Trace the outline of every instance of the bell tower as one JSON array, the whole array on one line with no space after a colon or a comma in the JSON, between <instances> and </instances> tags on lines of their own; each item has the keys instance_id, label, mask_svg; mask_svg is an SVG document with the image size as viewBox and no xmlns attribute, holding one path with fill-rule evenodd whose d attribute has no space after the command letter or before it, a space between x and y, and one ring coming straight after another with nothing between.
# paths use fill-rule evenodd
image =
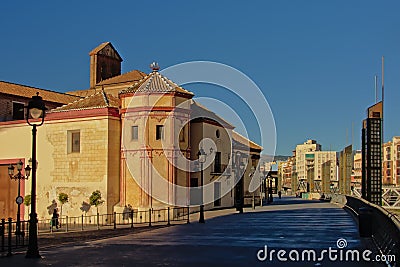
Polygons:
<instances>
[{"instance_id":1,"label":"bell tower","mask_svg":"<svg viewBox=\"0 0 400 267\"><path fill-rule=\"evenodd\" d=\"M101 44L89 53L90 57L90 88L95 88L96 84L97 84L103 80L116 76L121 75L121 62L123 61L121 57L113 46L110 42L106 42Z\"/></svg>"}]
</instances>

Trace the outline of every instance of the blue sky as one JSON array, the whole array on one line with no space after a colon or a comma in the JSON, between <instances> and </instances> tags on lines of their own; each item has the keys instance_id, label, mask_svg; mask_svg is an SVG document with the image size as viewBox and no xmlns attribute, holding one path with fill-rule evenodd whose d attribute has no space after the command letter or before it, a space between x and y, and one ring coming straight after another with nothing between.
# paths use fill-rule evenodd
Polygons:
<instances>
[{"instance_id":1,"label":"blue sky","mask_svg":"<svg viewBox=\"0 0 400 267\"><path fill-rule=\"evenodd\" d=\"M89 88L89 51L104 41L111 41L124 59L123 72L138 69L148 72L150 63L155 59L163 68L179 63L196 60L207 60L223 63L238 69L250 77L263 92L272 110L276 122L277 140L277 154L290 155L295 145L311 138L318 140L325 149L340 150L351 141L353 124L355 148L360 148L360 134L361 122L366 114L366 108L374 103L374 75L381 77L381 56L385 55L385 141L395 135L400 135L399 117L400 113L400 28L400 1L322 1L318 0L302 1L154 1L69 1L65 2L45 1L8 1L1 4L0 15L1 50L0 79L7 81L60 91ZM198 95L223 99L227 96L223 89L213 88L209 86L193 85L188 88ZM252 134L251 121L248 128L251 137L258 141L259 136Z\"/></svg>"}]
</instances>

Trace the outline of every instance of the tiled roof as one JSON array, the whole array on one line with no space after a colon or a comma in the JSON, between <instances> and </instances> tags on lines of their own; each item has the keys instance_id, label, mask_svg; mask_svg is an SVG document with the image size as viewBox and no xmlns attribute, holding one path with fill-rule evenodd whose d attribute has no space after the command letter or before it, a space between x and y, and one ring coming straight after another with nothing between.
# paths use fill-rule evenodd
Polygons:
<instances>
[{"instance_id":1,"label":"tiled roof","mask_svg":"<svg viewBox=\"0 0 400 267\"><path fill-rule=\"evenodd\" d=\"M234 131L233 130L232 135L233 140L241 144L247 146L245 147L250 147L251 149L262 150L263 148L254 142L245 137Z\"/></svg>"},{"instance_id":2,"label":"tiled roof","mask_svg":"<svg viewBox=\"0 0 400 267\"><path fill-rule=\"evenodd\" d=\"M205 107L201 105L197 102L193 100L190 101L192 101L191 106L191 116L194 120L197 119L201 119L210 120L216 122L225 127L233 129L235 127L219 116Z\"/></svg>"},{"instance_id":3,"label":"tiled roof","mask_svg":"<svg viewBox=\"0 0 400 267\"><path fill-rule=\"evenodd\" d=\"M82 110L99 108L112 107L118 108L120 104L119 99L102 91L82 99L75 101L71 103L54 109L50 111L51 113L75 110Z\"/></svg>"},{"instance_id":4,"label":"tiled roof","mask_svg":"<svg viewBox=\"0 0 400 267\"><path fill-rule=\"evenodd\" d=\"M147 74L138 70L134 70L129 72L116 76L102 81L95 85L106 85L122 83L133 82L131 83L137 82L144 78L146 75Z\"/></svg>"},{"instance_id":5,"label":"tiled roof","mask_svg":"<svg viewBox=\"0 0 400 267\"><path fill-rule=\"evenodd\" d=\"M194 95L193 93L186 90L162 75L157 71L152 71L151 73L127 89L120 92L120 94L141 92L148 93L160 93L177 92L189 95Z\"/></svg>"},{"instance_id":6,"label":"tiled roof","mask_svg":"<svg viewBox=\"0 0 400 267\"><path fill-rule=\"evenodd\" d=\"M69 94L74 95L85 98L85 97L90 96L100 91L102 89L86 89L82 90L79 90L67 92Z\"/></svg>"},{"instance_id":7,"label":"tiled roof","mask_svg":"<svg viewBox=\"0 0 400 267\"><path fill-rule=\"evenodd\" d=\"M80 97L73 95L51 91L49 90L41 89L24 85L17 84L3 81L0 81L0 93L23 97L30 98L35 95L38 91L40 96L46 101L55 103L66 104L74 101L80 99Z\"/></svg>"},{"instance_id":8,"label":"tiled roof","mask_svg":"<svg viewBox=\"0 0 400 267\"><path fill-rule=\"evenodd\" d=\"M96 83L96 88L85 89L83 90L79 90L67 92L68 94L75 95L82 97L86 97L94 94L98 92L103 88L107 91L108 90L108 86L116 86L121 85L127 87L139 81L144 78L147 74L138 70L134 70L129 72L107 79L102 81L97 84Z\"/></svg>"}]
</instances>

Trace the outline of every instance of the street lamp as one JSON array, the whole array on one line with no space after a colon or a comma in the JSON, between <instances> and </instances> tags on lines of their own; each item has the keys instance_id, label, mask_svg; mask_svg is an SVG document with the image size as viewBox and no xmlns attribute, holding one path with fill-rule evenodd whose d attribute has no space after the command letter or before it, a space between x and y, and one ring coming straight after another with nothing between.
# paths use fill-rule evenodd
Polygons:
<instances>
[{"instance_id":1,"label":"street lamp","mask_svg":"<svg viewBox=\"0 0 400 267\"><path fill-rule=\"evenodd\" d=\"M20 189L20 180L23 179L27 179L30 175L31 169L28 164L25 168L25 174L24 176L21 172L23 168L23 163L20 159L19 161L16 165L17 167L18 173L14 175L14 171L15 167L11 164L9 165L8 170L9 177L13 180L18 180L18 195L16 199L16 202L18 206L17 215L16 231L15 234L19 237L22 233L20 229L21 229L20 216L20 206L23 202L23 197L21 196Z\"/></svg>"},{"instance_id":2,"label":"street lamp","mask_svg":"<svg viewBox=\"0 0 400 267\"><path fill-rule=\"evenodd\" d=\"M263 163L263 164L259 166L260 173L262 173L261 177L260 188L260 199L261 197L260 203L261 208L263 205L263 192L265 195L267 200L266 183L266 176L265 163Z\"/></svg>"},{"instance_id":3,"label":"street lamp","mask_svg":"<svg viewBox=\"0 0 400 267\"><path fill-rule=\"evenodd\" d=\"M206 161L206 154L203 149L204 148L200 148L199 152L197 153L199 164L200 162L201 180L201 197L200 210L200 214L199 223L205 223L204 214L203 194L203 165Z\"/></svg>"},{"instance_id":4,"label":"street lamp","mask_svg":"<svg viewBox=\"0 0 400 267\"><path fill-rule=\"evenodd\" d=\"M237 176L236 177L238 180L236 187L236 197L235 195L236 201L236 210L240 212L238 213L243 213L243 205L244 200L243 189L244 185L243 176L243 171L246 166L247 162L247 156L238 151L237 150L235 157L234 156L235 160L234 163L236 168L235 172Z\"/></svg>"},{"instance_id":5,"label":"street lamp","mask_svg":"<svg viewBox=\"0 0 400 267\"><path fill-rule=\"evenodd\" d=\"M36 152L36 139L37 127L41 126L44 122L45 112L47 109L42 99L43 98L39 96L39 92L37 95L32 97L28 104L27 109L26 120L29 125L33 127L32 130L32 174L31 197L31 210L29 228L29 239L28 248L26 256L28 258L40 258L37 239L37 225L36 202L36 171L37 167Z\"/></svg>"},{"instance_id":6,"label":"street lamp","mask_svg":"<svg viewBox=\"0 0 400 267\"><path fill-rule=\"evenodd\" d=\"M252 179L255 173L256 168L253 166L251 168L251 173L250 171L249 177ZM255 191L253 191L252 198L252 209L255 209Z\"/></svg>"},{"instance_id":7,"label":"street lamp","mask_svg":"<svg viewBox=\"0 0 400 267\"><path fill-rule=\"evenodd\" d=\"M269 175L269 203L272 203L273 201L273 192L272 183L273 179L271 175Z\"/></svg>"}]
</instances>

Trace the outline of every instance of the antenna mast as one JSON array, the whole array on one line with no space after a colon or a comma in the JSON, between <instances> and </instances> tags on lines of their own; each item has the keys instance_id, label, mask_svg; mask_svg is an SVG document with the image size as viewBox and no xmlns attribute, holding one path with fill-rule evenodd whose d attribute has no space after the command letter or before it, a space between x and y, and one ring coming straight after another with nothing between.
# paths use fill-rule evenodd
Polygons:
<instances>
[{"instance_id":1,"label":"antenna mast","mask_svg":"<svg viewBox=\"0 0 400 267\"><path fill-rule=\"evenodd\" d=\"M375 84L375 103L379 102L378 101L378 76L376 75L374 76Z\"/></svg>"},{"instance_id":2,"label":"antenna mast","mask_svg":"<svg viewBox=\"0 0 400 267\"><path fill-rule=\"evenodd\" d=\"M381 91L382 95L382 126L381 124L382 130L382 134L381 139L382 137L382 141L384 144L384 56L382 56L382 82L381 80L382 86L382 93Z\"/></svg>"}]
</instances>

